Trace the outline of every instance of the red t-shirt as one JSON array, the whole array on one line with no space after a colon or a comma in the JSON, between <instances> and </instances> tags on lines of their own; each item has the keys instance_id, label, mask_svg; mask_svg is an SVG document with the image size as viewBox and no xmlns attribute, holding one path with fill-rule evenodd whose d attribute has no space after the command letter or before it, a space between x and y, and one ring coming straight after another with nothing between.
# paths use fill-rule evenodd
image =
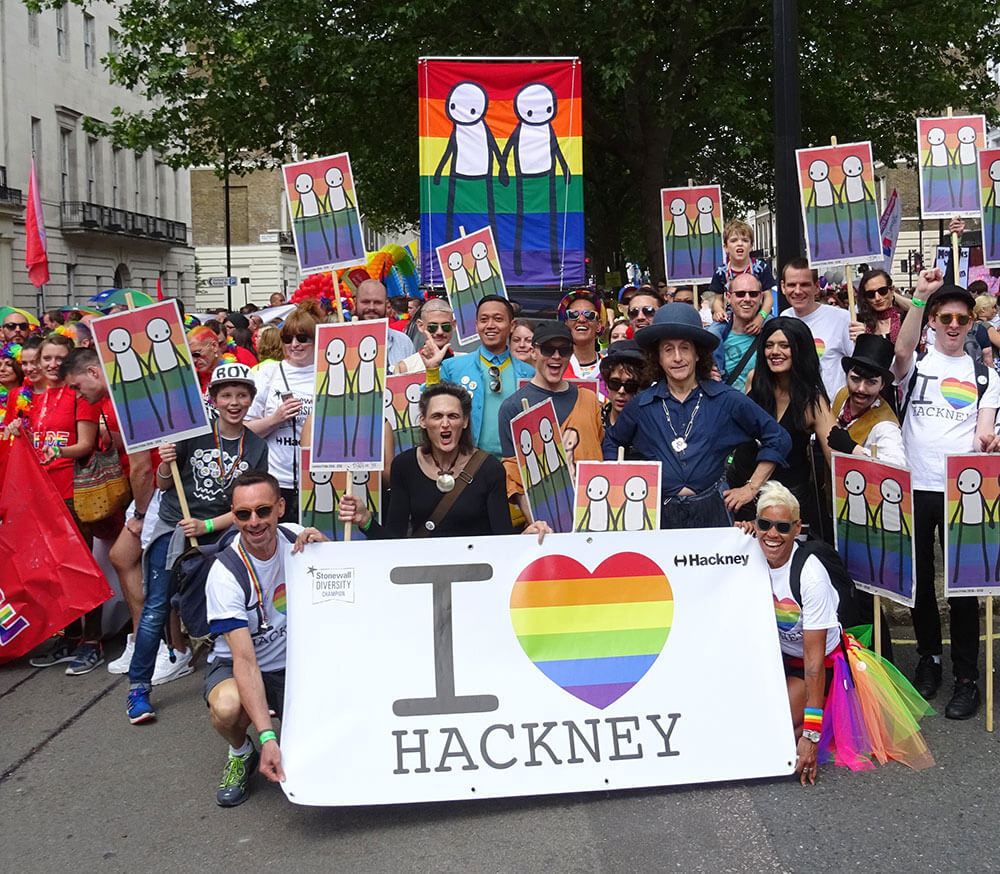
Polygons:
<instances>
[{"instance_id":1,"label":"red t-shirt","mask_svg":"<svg viewBox=\"0 0 1000 874\"><path fill-rule=\"evenodd\" d=\"M78 420L98 423L100 416L100 407L91 405L77 396L72 389L64 386L59 388L52 388L34 397L28 421L33 445L39 460L43 459L45 448L49 446L65 447L77 443L76 424ZM74 459L59 457L44 466L61 496L66 500L73 498Z\"/></svg>"}]
</instances>

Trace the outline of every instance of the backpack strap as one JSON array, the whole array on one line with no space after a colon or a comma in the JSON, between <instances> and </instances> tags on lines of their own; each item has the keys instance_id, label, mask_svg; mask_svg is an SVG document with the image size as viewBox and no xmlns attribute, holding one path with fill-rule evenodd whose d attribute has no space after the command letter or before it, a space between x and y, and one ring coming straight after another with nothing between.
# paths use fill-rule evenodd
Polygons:
<instances>
[{"instance_id":1,"label":"backpack strap","mask_svg":"<svg viewBox=\"0 0 1000 874\"><path fill-rule=\"evenodd\" d=\"M802 604L801 591L801 574L805 561L814 554L815 550L807 543L800 543L795 550L792 559L789 575L789 584L792 596L797 605L801 608Z\"/></svg>"},{"instance_id":2,"label":"backpack strap","mask_svg":"<svg viewBox=\"0 0 1000 874\"><path fill-rule=\"evenodd\" d=\"M259 621L263 621L262 605L257 604L251 592L251 586L248 570L237 550L229 548L235 540L235 533L224 548L220 550L216 557L222 564L235 578L243 590L246 611L257 610ZM287 542L293 543L297 537L297 533L283 525L278 525L278 531ZM232 532L237 531L233 525Z\"/></svg>"},{"instance_id":3,"label":"backpack strap","mask_svg":"<svg viewBox=\"0 0 1000 874\"><path fill-rule=\"evenodd\" d=\"M990 369L982 360L974 359L974 366L978 396L977 399L977 408L981 402L989 383L989 377Z\"/></svg>"},{"instance_id":4,"label":"backpack strap","mask_svg":"<svg viewBox=\"0 0 1000 874\"><path fill-rule=\"evenodd\" d=\"M899 417L899 422L901 426L909 406L913 390L915 386L918 373L917 365L927 354L926 350L917 355L914 363L913 372L906 388L900 408Z\"/></svg>"}]
</instances>

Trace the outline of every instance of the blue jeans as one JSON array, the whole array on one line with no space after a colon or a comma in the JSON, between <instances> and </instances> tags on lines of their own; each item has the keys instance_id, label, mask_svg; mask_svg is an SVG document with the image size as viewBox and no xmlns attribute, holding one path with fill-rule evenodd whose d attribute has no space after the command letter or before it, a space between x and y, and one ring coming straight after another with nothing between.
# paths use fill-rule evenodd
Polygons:
<instances>
[{"instance_id":1,"label":"blue jeans","mask_svg":"<svg viewBox=\"0 0 1000 874\"><path fill-rule=\"evenodd\" d=\"M135 647L129 669L130 689L141 688L150 691L155 662L165 623L169 613L169 595L171 576L170 570L165 566L171 537L170 533L161 535L148 546L148 573L146 583L146 595L142 613L135 636Z\"/></svg>"}]
</instances>

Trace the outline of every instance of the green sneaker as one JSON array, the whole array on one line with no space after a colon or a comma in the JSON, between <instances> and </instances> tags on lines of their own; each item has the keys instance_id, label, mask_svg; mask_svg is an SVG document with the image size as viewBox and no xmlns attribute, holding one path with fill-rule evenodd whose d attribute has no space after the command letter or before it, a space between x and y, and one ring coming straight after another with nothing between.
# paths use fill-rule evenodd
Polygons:
<instances>
[{"instance_id":1,"label":"green sneaker","mask_svg":"<svg viewBox=\"0 0 1000 874\"><path fill-rule=\"evenodd\" d=\"M230 753L217 793L217 802L220 807L234 807L245 801L249 794L249 779L256 770L259 763L259 753L253 748L246 756L234 756Z\"/></svg>"}]
</instances>

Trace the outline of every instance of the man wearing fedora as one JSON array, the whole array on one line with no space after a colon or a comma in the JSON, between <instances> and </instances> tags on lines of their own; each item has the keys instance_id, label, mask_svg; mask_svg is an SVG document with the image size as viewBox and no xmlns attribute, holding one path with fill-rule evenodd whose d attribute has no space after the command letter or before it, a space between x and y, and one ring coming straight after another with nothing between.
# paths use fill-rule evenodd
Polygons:
<instances>
[{"instance_id":1,"label":"man wearing fedora","mask_svg":"<svg viewBox=\"0 0 1000 874\"><path fill-rule=\"evenodd\" d=\"M837 423L828 436L828 444L832 450L844 453L871 457L875 455L879 461L905 466L906 462L900 426L889 400L894 389L894 378L890 369L894 355L894 345L886 338L876 334L863 334L857 338L853 355L843 358L840 363L846 375L847 385L839 390L833 401L832 411Z\"/></svg>"},{"instance_id":2,"label":"man wearing fedora","mask_svg":"<svg viewBox=\"0 0 1000 874\"><path fill-rule=\"evenodd\" d=\"M652 323L637 332L635 339L644 350L656 382L628 403L604 437L603 452L605 460L616 459L619 447L632 447L643 458L661 462L661 528L721 527L731 525L730 513L752 501L777 464L783 466L792 443L787 431L743 393L710 378L718 338L703 328L698 311L684 303L670 303L657 310ZM735 446L753 440L759 441L758 462L746 485L724 490L723 465Z\"/></svg>"},{"instance_id":3,"label":"man wearing fedora","mask_svg":"<svg viewBox=\"0 0 1000 874\"><path fill-rule=\"evenodd\" d=\"M920 272L912 305L897 336L892 372L905 390L901 409L903 441L911 472L913 492L915 549L915 604L911 612L919 657L913 686L928 700L935 696L942 680L942 637L934 581L933 541L936 529L940 541L945 527L946 453L995 452L1000 448L1000 440L995 433L996 410L1000 404L1000 380L994 370L972 360L963 346L973 321L974 299L966 289L944 283L941 269L935 268ZM944 711L948 719L968 719L977 712L981 696L978 689L979 623L978 600L974 597L949 597L952 667L955 679L954 692ZM920 355L915 355L925 311L928 324L935 330L935 345ZM959 393L949 386L966 387Z\"/></svg>"}]
</instances>

